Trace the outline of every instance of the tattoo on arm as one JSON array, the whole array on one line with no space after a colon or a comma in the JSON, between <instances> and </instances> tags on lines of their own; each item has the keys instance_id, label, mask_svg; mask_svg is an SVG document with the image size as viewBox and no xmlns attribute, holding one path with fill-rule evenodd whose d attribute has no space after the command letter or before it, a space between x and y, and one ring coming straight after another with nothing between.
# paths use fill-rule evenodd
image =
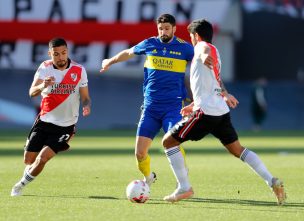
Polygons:
<instances>
[{"instance_id":1,"label":"tattoo on arm","mask_svg":"<svg viewBox=\"0 0 304 221\"><path fill-rule=\"evenodd\" d=\"M90 99L85 99L84 101L83 99L82 105L85 106L91 106L91 102Z\"/></svg>"},{"instance_id":2,"label":"tattoo on arm","mask_svg":"<svg viewBox=\"0 0 304 221\"><path fill-rule=\"evenodd\" d=\"M222 90L222 93L228 93L226 89L222 80L220 80L220 86Z\"/></svg>"}]
</instances>

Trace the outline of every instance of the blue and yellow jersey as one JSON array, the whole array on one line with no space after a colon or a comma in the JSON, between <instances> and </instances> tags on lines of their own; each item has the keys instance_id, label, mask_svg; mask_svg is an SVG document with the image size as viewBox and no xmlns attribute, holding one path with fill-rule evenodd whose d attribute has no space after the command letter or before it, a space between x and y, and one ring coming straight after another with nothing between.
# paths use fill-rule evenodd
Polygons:
<instances>
[{"instance_id":1,"label":"blue and yellow jersey","mask_svg":"<svg viewBox=\"0 0 304 221\"><path fill-rule=\"evenodd\" d=\"M144 81L143 85L144 97L144 105L165 104L171 104L179 102L185 98L187 93L184 83L185 74L187 62L192 60L194 53L193 46L183 40L176 37L169 43L162 43L158 37L152 37L141 42L133 47L134 54L140 55L145 54L146 56L146 60L144 66Z\"/></svg>"}]
</instances>

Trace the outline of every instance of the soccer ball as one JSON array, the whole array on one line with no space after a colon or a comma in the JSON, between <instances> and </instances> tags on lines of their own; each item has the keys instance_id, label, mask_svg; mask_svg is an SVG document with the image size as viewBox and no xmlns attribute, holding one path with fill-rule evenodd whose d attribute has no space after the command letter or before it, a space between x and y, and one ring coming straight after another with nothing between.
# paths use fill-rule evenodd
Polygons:
<instances>
[{"instance_id":1,"label":"soccer ball","mask_svg":"<svg viewBox=\"0 0 304 221\"><path fill-rule=\"evenodd\" d=\"M127 187L126 192L127 197L131 202L136 203L144 203L149 199L150 193L150 189L147 183L141 180L135 180L131 182L130 182Z\"/></svg>"}]
</instances>

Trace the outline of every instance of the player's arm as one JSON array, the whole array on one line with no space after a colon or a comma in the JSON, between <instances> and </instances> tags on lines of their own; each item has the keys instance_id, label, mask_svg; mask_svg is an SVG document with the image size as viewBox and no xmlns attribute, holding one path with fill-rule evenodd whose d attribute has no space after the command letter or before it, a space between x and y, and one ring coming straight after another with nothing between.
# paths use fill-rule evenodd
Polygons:
<instances>
[{"instance_id":1,"label":"player's arm","mask_svg":"<svg viewBox=\"0 0 304 221\"><path fill-rule=\"evenodd\" d=\"M229 94L224 85L223 81L220 78L220 86L222 91L222 95L224 98L224 99L229 107L234 108L238 105L239 102L238 101L233 95ZM200 57L203 63L204 64L209 68L213 68L213 60L210 55L211 50L209 46L208 45L204 45L202 48L202 52L200 55Z\"/></svg>"},{"instance_id":2,"label":"player's arm","mask_svg":"<svg viewBox=\"0 0 304 221\"><path fill-rule=\"evenodd\" d=\"M224 99L228 105L229 107L234 108L239 104L239 102L233 95L229 94L224 85L223 81L221 79L220 81L220 85L222 92L222 96L223 94Z\"/></svg>"},{"instance_id":3,"label":"player's arm","mask_svg":"<svg viewBox=\"0 0 304 221\"><path fill-rule=\"evenodd\" d=\"M35 78L33 81L31 86L29 90L29 95L30 97L34 97L41 94L42 91L49 86L53 85L55 82L55 78L53 76L49 76L44 79Z\"/></svg>"},{"instance_id":4,"label":"player's arm","mask_svg":"<svg viewBox=\"0 0 304 221\"><path fill-rule=\"evenodd\" d=\"M120 52L114 56L108 59L104 59L102 62L102 66L100 70L100 72L103 72L108 70L112 64L114 64L120 62L126 61L134 57L135 55L133 51L133 48L129 48L129 49L124 50Z\"/></svg>"},{"instance_id":5,"label":"player's arm","mask_svg":"<svg viewBox=\"0 0 304 221\"><path fill-rule=\"evenodd\" d=\"M213 69L214 61L214 60L210 54L211 50L209 46L208 45L204 45L202 48L202 50L200 54L200 57L202 61L202 63L210 69Z\"/></svg>"},{"instance_id":6,"label":"player's arm","mask_svg":"<svg viewBox=\"0 0 304 221\"><path fill-rule=\"evenodd\" d=\"M84 87L80 87L80 92L79 90L81 99L83 114L83 116L88 116L91 112L91 100L89 94L88 86Z\"/></svg>"}]
</instances>

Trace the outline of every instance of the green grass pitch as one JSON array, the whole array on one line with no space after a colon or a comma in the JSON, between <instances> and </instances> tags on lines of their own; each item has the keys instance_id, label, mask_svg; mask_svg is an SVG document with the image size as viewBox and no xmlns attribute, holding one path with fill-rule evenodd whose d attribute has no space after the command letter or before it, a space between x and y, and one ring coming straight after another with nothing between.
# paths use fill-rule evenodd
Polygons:
<instances>
[{"instance_id":1,"label":"green grass pitch","mask_svg":"<svg viewBox=\"0 0 304 221\"><path fill-rule=\"evenodd\" d=\"M288 196L286 205L277 207L275 198L271 191L262 180L248 167L238 159L231 156L214 137L209 137L197 142L189 142L184 144L187 154L187 163L190 170L190 178L195 194L194 198L172 204L162 201L163 196L171 193L175 188L175 179L161 147L161 136L156 138L150 150L152 168L157 174L158 180L151 188L151 195L146 204L137 204L129 202L126 198L125 191L127 185L131 180L143 178L137 169L134 156L135 131L79 131L70 143L72 147L69 151L59 154L47 164L43 172L23 190L23 196L14 198L10 196L11 187L19 180L23 172L23 147L27 131L0 131L0 221L50 220L58 221L77 220L175 220L250 221L304 220L304 175L304 131L296 131L263 132L255 133L247 132L240 133L240 140L243 145L257 152L272 173L284 181Z\"/></svg>"}]
</instances>

